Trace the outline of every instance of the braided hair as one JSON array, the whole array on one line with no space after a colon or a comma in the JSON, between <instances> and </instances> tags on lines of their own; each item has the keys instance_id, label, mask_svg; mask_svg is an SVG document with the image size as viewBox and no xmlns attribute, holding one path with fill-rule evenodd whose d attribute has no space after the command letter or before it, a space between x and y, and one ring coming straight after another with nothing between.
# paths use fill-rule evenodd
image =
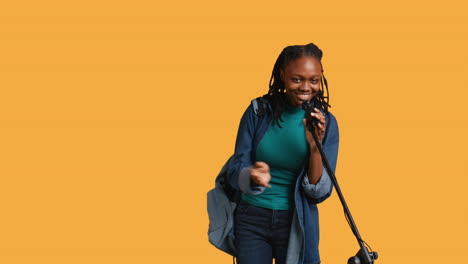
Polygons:
<instances>
[{"instance_id":1,"label":"braided hair","mask_svg":"<svg viewBox=\"0 0 468 264\"><path fill-rule=\"evenodd\" d=\"M315 44L311 43L306 45L302 45L286 46L280 54L275 63L270 80L268 93L263 96L265 98L271 103L273 111L274 118L278 126L280 126L279 122L282 121L281 116L289 102L285 93L285 86L283 81L281 78L281 71L287 66L289 62L304 56L309 56L315 58L319 62L322 67L322 74L320 90L316 96L316 98L324 112L328 113L329 101L328 84L323 72L323 68L321 61L323 53Z\"/></svg>"}]
</instances>

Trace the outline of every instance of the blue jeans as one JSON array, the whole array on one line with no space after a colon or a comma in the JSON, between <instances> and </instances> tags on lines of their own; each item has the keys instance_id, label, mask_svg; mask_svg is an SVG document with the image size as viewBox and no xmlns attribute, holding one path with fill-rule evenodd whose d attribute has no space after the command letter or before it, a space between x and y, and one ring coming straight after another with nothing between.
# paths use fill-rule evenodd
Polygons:
<instances>
[{"instance_id":1,"label":"blue jeans","mask_svg":"<svg viewBox=\"0 0 468 264\"><path fill-rule=\"evenodd\" d=\"M293 213L293 210L275 210L258 207L241 200L236 210L235 217L235 245L237 253L237 260L239 264L271 264L274 257L275 259L275 264L285 264L287 252L289 236Z\"/></svg>"}]
</instances>

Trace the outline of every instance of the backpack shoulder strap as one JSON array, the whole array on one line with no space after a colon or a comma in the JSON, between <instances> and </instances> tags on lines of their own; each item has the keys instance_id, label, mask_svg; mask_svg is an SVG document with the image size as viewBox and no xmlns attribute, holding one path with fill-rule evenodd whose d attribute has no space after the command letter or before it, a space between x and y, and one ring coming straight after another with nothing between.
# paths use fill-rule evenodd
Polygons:
<instances>
[{"instance_id":1,"label":"backpack shoulder strap","mask_svg":"<svg viewBox=\"0 0 468 264\"><path fill-rule=\"evenodd\" d=\"M261 97L259 97L257 98L252 100L252 104L254 111L255 112L257 116L261 117L264 115L267 102L264 101L266 100Z\"/></svg>"}]
</instances>

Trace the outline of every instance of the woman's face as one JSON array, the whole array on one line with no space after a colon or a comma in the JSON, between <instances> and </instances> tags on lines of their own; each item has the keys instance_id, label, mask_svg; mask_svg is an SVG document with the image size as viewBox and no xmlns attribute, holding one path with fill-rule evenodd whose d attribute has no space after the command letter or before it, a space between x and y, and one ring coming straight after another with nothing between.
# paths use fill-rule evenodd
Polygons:
<instances>
[{"instance_id":1,"label":"woman's face","mask_svg":"<svg viewBox=\"0 0 468 264\"><path fill-rule=\"evenodd\" d=\"M304 101L307 101L313 98L319 92L322 75L322 68L320 62L313 57L307 56L303 56L288 63L281 72L281 77L285 86L286 93L292 106L296 107L300 107Z\"/></svg>"}]
</instances>

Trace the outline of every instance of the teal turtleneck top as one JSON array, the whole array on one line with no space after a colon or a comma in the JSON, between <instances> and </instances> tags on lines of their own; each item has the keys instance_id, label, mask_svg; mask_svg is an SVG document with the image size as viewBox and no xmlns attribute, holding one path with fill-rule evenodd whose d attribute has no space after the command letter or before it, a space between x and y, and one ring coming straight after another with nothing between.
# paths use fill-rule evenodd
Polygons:
<instances>
[{"instance_id":1,"label":"teal turtleneck top","mask_svg":"<svg viewBox=\"0 0 468 264\"><path fill-rule=\"evenodd\" d=\"M281 127L274 121L258 145L256 152L256 161L262 161L268 164L270 168L270 173L272 177L270 183L271 187L267 189L259 195L243 194L242 199L254 205L261 207L277 210L287 210L293 207L294 203L293 194L297 177L306 163L309 156L309 149L305 134L303 122L304 112L302 108L288 107L281 116L283 121L280 123Z\"/></svg>"}]
</instances>

